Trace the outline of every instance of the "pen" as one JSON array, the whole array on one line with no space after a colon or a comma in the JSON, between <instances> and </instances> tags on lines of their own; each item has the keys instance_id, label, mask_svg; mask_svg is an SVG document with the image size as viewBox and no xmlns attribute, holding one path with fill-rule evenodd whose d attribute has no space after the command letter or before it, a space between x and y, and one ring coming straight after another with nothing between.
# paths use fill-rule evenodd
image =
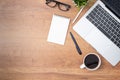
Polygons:
<instances>
[{"instance_id":1,"label":"pen","mask_svg":"<svg viewBox=\"0 0 120 80\"><path fill-rule=\"evenodd\" d=\"M80 55L82 54L82 53L74 37L72 33L70 32L71 37L74 43L77 50Z\"/></svg>"}]
</instances>

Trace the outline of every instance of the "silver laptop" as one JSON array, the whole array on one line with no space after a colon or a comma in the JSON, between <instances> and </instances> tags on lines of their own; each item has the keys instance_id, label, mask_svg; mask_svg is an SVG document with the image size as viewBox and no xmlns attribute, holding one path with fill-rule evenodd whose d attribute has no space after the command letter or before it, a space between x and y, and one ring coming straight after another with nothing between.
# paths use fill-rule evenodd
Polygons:
<instances>
[{"instance_id":1,"label":"silver laptop","mask_svg":"<svg viewBox=\"0 0 120 80\"><path fill-rule=\"evenodd\" d=\"M100 54L110 63L114 66L120 61L120 18L119 20L120 16L120 0L99 0L95 2L95 3L85 14L75 25L73 28L80 36L96 49L98 52Z\"/></svg>"}]
</instances>

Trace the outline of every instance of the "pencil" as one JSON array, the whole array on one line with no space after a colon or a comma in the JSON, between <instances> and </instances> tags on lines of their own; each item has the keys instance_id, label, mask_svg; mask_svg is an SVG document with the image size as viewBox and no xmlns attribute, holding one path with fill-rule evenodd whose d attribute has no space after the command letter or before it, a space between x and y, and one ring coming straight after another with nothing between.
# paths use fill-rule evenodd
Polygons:
<instances>
[{"instance_id":1,"label":"pencil","mask_svg":"<svg viewBox=\"0 0 120 80\"><path fill-rule=\"evenodd\" d=\"M80 14L84 8L86 6L83 6L78 13L74 19L72 23L74 24L74 23L77 19Z\"/></svg>"}]
</instances>

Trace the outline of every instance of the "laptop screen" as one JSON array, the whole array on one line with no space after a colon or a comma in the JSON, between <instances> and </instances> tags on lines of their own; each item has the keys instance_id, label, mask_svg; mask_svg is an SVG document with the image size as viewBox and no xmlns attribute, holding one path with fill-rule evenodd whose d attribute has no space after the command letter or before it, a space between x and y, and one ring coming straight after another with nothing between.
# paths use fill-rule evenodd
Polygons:
<instances>
[{"instance_id":1,"label":"laptop screen","mask_svg":"<svg viewBox=\"0 0 120 80\"><path fill-rule=\"evenodd\" d=\"M120 0L101 0L106 6L107 7L120 19Z\"/></svg>"}]
</instances>

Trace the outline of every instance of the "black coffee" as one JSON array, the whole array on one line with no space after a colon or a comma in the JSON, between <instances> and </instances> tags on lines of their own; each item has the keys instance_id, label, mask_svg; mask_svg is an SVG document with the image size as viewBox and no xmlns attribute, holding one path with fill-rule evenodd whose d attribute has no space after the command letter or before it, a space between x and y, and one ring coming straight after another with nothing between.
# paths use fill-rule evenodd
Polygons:
<instances>
[{"instance_id":1,"label":"black coffee","mask_svg":"<svg viewBox=\"0 0 120 80\"><path fill-rule=\"evenodd\" d=\"M89 54L88 57L87 55L84 61L84 62L86 66L87 67L91 69L93 69L97 67L99 63L99 59L96 55L92 54Z\"/></svg>"}]
</instances>

